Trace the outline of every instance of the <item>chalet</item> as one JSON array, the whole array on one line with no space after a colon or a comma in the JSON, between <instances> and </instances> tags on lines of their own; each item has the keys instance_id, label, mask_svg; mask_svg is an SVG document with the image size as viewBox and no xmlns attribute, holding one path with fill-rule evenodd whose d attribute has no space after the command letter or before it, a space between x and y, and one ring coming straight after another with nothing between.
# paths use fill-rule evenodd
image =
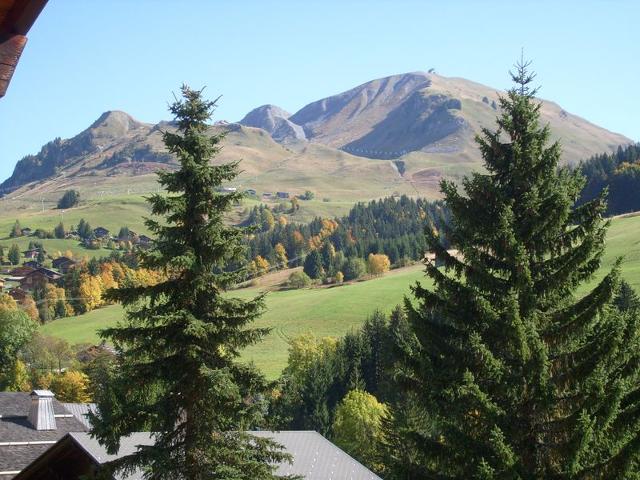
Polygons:
<instances>
[{"instance_id":1,"label":"chalet","mask_svg":"<svg viewBox=\"0 0 640 480\"><path fill-rule=\"evenodd\" d=\"M22 252L24 257L28 259L35 259L38 257L40 250L38 249L30 249Z\"/></svg>"},{"instance_id":2,"label":"chalet","mask_svg":"<svg viewBox=\"0 0 640 480\"><path fill-rule=\"evenodd\" d=\"M15 476L15 480L51 480L55 479L76 480L82 478L94 478L95 474L99 474L104 463L135 453L139 446L153 445L154 440L150 432L136 432L120 439L120 448L117 454L112 455L85 431L69 433L45 451ZM292 464L284 463L279 465L276 474L282 476L298 476L308 480L381 480L378 476L315 431L285 431L279 432L257 431L249 433L257 437L270 438L280 444L292 457ZM110 478L117 480L142 478L142 472L138 471L126 476L119 475Z\"/></svg>"},{"instance_id":3,"label":"chalet","mask_svg":"<svg viewBox=\"0 0 640 480\"><path fill-rule=\"evenodd\" d=\"M143 247L150 246L153 241L154 240L145 235L141 235L136 238L136 244Z\"/></svg>"},{"instance_id":4,"label":"chalet","mask_svg":"<svg viewBox=\"0 0 640 480\"><path fill-rule=\"evenodd\" d=\"M52 263L53 268L58 269L61 273L66 274L72 268L77 264L77 262L65 256L54 259Z\"/></svg>"},{"instance_id":5,"label":"chalet","mask_svg":"<svg viewBox=\"0 0 640 480\"><path fill-rule=\"evenodd\" d=\"M121 235L119 235L117 239L120 241L130 241L135 242L138 236L136 232L132 230L128 230L128 235L119 236Z\"/></svg>"},{"instance_id":6,"label":"chalet","mask_svg":"<svg viewBox=\"0 0 640 480\"><path fill-rule=\"evenodd\" d=\"M283 199L287 199L290 197L290 193L288 192L280 192L280 191L276 194L278 198Z\"/></svg>"},{"instance_id":7,"label":"chalet","mask_svg":"<svg viewBox=\"0 0 640 480\"><path fill-rule=\"evenodd\" d=\"M54 394L46 390L34 390L31 394L22 392L0 392L0 480L8 480L13 478L32 462L53 446L69 432L85 432L88 428L87 424L75 417L72 412L54 398ZM43 478L52 478L44 474Z\"/></svg>"},{"instance_id":8,"label":"chalet","mask_svg":"<svg viewBox=\"0 0 640 480\"><path fill-rule=\"evenodd\" d=\"M29 260L31 261L24 262L23 265L29 267L36 269L41 267L42 265L38 262L35 260Z\"/></svg>"},{"instance_id":9,"label":"chalet","mask_svg":"<svg viewBox=\"0 0 640 480\"><path fill-rule=\"evenodd\" d=\"M20 287L25 290L32 290L40 286L46 285L48 283L57 283L62 277L61 273L42 267L40 267L27 275L20 280Z\"/></svg>"},{"instance_id":10,"label":"chalet","mask_svg":"<svg viewBox=\"0 0 640 480\"><path fill-rule=\"evenodd\" d=\"M24 266L20 266L13 269L9 272L10 276L16 279L20 279L31 273L37 269L34 268L29 266L23 265Z\"/></svg>"},{"instance_id":11,"label":"chalet","mask_svg":"<svg viewBox=\"0 0 640 480\"><path fill-rule=\"evenodd\" d=\"M103 227L98 227L93 230L95 237L100 239L109 237L109 230Z\"/></svg>"}]
</instances>

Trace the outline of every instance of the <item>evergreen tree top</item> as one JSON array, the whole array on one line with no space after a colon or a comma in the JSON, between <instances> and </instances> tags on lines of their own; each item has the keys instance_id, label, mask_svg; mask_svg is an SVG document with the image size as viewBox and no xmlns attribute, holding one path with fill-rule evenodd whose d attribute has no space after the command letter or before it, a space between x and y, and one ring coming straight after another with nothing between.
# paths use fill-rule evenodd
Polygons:
<instances>
[{"instance_id":1,"label":"evergreen tree top","mask_svg":"<svg viewBox=\"0 0 640 480\"><path fill-rule=\"evenodd\" d=\"M238 358L242 349L259 341L269 330L250 325L264 310L264 296L246 300L236 298L226 291L244 277L243 229L224 224L223 215L241 198L241 194L220 192L219 185L238 176L238 162L212 165L211 160L219 150L224 133L210 134L208 122L217 103L203 99L201 91L182 86L182 95L170 108L176 119L177 131L163 131L163 140L168 150L177 157L180 167L177 171L160 171L157 178L168 193L149 196L152 216L145 223L156 238L151 247L140 254L142 267L163 271L164 279L156 284L131 285L108 291L107 297L124 305L127 310L126 320L117 326L101 331L101 337L114 343L121 353L105 381L97 399L98 412L92 417L94 435L112 452L117 451L120 437L136 431L154 431L156 443L114 463L112 468L127 473L143 467L153 479L234 479L275 478L275 463L291 459L273 441L255 438L244 432L262 422L264 397L268 384L254 366L241 363ZM231 264L240 267L232 271L225 267Z\"/></svg>"},{"instance_id":2,"label":"evergreen tree top","mask_svg":"<svg viewBox=\"0 0 640 480\"><path fill-rule=\"evenodd\" d=\"M459 256L449 254L432 228L425 228L425 235L439 262L426 262L426 274L434 283L433 289L417 284L413 289L417 302L406 301L410 324L420 347L406 353L398 373L408 394L415 396L428 423L415 425L403 438L416 449L417 468L409 468L414 478L437 479L629 478L631 471L637 474L640 425L636 411L640 411L638 373L638 318L617 314L611 303L619 281L619 263L585 295L576 296L577 289L592 279L600 266L608 224L603 218L606 204L604 195L575 208L584 181L578 173L559 166L561 151L559 142L551 143L549 128L540 124L539 106L528 62L520 61L512 75L514 86L500 100L501 111L495 132L485 128L477 138L487 171L464 179L461 193L453 182L444 181L441 186L453 220L446 235Z\"/></svg>"}]
</instances>

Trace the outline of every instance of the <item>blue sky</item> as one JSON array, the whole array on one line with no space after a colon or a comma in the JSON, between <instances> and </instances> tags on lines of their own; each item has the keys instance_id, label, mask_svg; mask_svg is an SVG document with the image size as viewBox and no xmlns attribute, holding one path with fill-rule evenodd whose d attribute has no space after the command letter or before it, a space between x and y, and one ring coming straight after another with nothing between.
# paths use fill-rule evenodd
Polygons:
<instances>
[{"instance_id":1,"label":"blue sky","mask_svg":"<svg viewBox=\"0 0 640 480\"><path fill-rule=\"evenodd\" d=\"M6 97L0 101L0 181L9 176L17 160L57 136L67 138L80 132L107 110L122 109L141 121L154 122L168 118L167 103L183 81L195 87L206 86L209 97L223 95L216 119L238 120L254 107L270 102L293 112L310 102L385 75L435 68L440 75L464 77L499 89L509 87L508 71L524 47L525 55L533 60L542 89L540 95L597 124L640 141L640 95L638 91L640 43L637 33L640 3L634 0L530 1L358 1L285 1L51 0L29 34L29 41Z\"/></svg>"}]
</instances>

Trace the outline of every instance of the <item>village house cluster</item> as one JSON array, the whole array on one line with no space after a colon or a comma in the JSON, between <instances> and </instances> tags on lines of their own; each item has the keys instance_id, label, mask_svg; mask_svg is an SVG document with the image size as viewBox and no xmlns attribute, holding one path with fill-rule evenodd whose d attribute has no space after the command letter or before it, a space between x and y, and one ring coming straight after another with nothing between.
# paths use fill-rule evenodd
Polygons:
<instances>
[{"instance_id":1,"label":"village house cluster","mask_svg":"<svg viewBox=\"0 0 640 480\"><path fill-rule=\"evenodd\" d=\"M66 256L59 256L52 259L50 268L43 265L38 259L40 255L46 255L47 251L42 247L30 248L21 252L23 260L22 265L16 266L6 260L0 262L0 292L6 292L17 301L22 302L29 293L48 284L53 284L58 287L62 286L64 276L77 265L78 261ZM78 240L85 248L95 248L98 241L98 248L110 241L117 242L128 241L133 246L144 248L148 247L152 242L152 238L127 229L127 238L120 238L111 234L109 230L101 226L92 230L90 237L82 239L76 230L65 233L65 239ZM35 232L30 228L21 228L22 236L35 236Z\"/></svg>"}]
</instances>

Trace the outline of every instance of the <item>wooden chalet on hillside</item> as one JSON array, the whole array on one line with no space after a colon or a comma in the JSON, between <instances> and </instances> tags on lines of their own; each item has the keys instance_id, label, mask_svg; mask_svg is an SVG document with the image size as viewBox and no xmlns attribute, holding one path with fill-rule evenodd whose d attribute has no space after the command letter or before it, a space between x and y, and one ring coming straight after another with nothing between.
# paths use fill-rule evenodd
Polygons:
<instances>
[{"instance_id":1,"label":"wooden chalet on hillside","mask_svg":"<svg viewBox=\"0 0 640 480\"><path fill-rule=\"evenodd\" d=\"M14 72L27 42L27 34L48 0L0 0L0 98L5 95Z\"/></svg>"},{"instance_id":2,"label":"wooden chalet on hillside","mask_svg":"<svg viewBox=\"0 0 640 480\"><path fill-rule=\"evenodd\" d=\"M77 264L77 262L67 257L64 256L54 259L52 263L53 268L59 270L62 274L66 274L72 268Z\"/></svg>"},{"instance_id":3,"label":"wooden chalet on hillside","mask_svg":"<svg viewBox=\"0 0 640 480\"><path fill-rule=\"evenodd\" d=\"M145 235L141 235L136 238L136 242L135 243L140 246L145 247L150 246L153 241L154 240Z\"/></svg>"},{"instance_id":4,"label":"wooden chalet on hillside","mask_svg":"<svg viewBox=\"0 0 640 480\"><path fill-rule=\"evenodd\" d=\"M30 249L22 252L24 257L27 259L36 259L38 256L40 250L33 248L35 249Z\"/></svg>"},{"instance_id":5,"label":"wooden chalet on hillside","mask_svg":"<svg viewBox=\"0 0 640 480\"><path fill-rule=\"evenodd\" d=\"M98 227L93 230L95 237L101 239L105 238L109 238L110 233L109 230L103 227Z\"/></svg>"},{"instance_id":6,"label":"wooden chalet on hillside","mask_svg":"<svg viewBox=\"0 0 640 480\"><path fill-rule=\"evenodd\" d=\"M26 275L20 282L20 287L24 290L30 291L43 286L49 283L57 284L62 279L62 275L55 271L42 267L41 267Z\"/></svg>"},{"instance_id":7,"label":"wooden chalet on hillside","mask_svg":"<svg viewBox=\"0 0 640 480\"><path fill-rule=\"evenodd\" d=\"M24 266L19 266L13 269L9 272L9 275L14 278L22 278L36 270L35 268L29 266L23 265Z\"/></svg>"}]
</instances>

